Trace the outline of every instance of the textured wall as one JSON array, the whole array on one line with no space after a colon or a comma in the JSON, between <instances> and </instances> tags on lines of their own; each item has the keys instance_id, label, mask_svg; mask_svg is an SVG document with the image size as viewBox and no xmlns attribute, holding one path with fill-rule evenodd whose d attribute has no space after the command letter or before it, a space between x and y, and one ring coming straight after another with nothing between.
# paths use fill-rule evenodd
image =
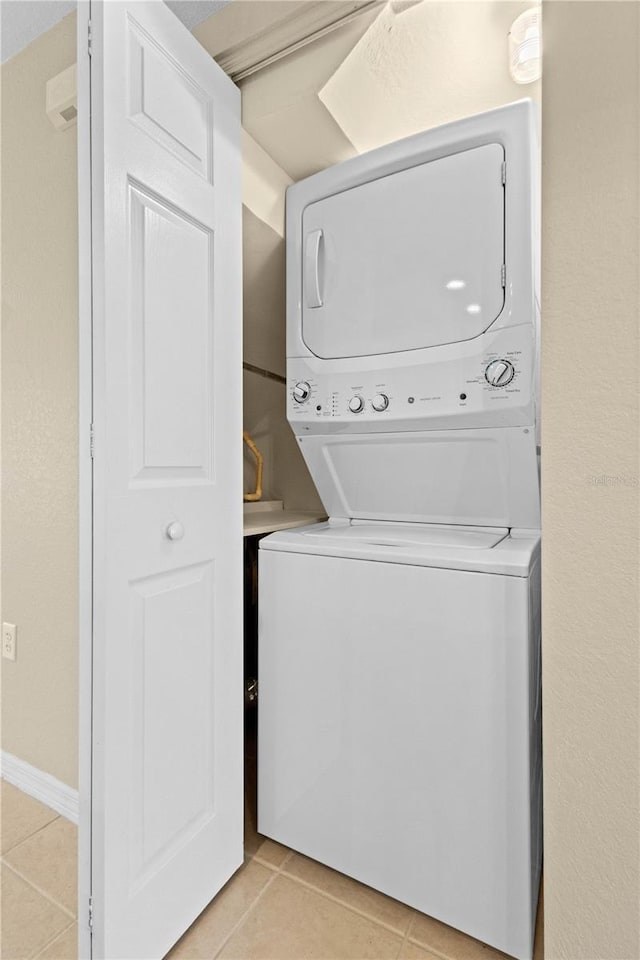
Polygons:
<instances>
[{"instance_id":1,"label":"textured wall","mask_svg":"<svg viewBox=\"0 0 640 960\"><path fill-rule=\"evenodd\" d=\"M638 4L613 2L553 2L544 4L545 66L543 81L543 528L544 532L543 647L545 819L545 953L549 960L636 960L640 955L639 743L638 550L639 513L638 200L639 167Z\"/></svg>"},{"instance_id":2,"label":"textured wall","mask_svg":"<svg viewBox=\"0 0 640 960\"><path fill-rule=\"evenodd\" d=\"M77 782L77 237L76 130L56 132L45 114L45 82L75 61L75 17L73 13L2 66L2 571L2 619L18 624L17 662L2 661L2 748L75 787Z\"/></svg>"},{"instance_id":3,"label":"textured wall","mask_svg":"<svg viewBox=\"0 0 640 960\"><path fill-rule=\"evenodd\" d=\"M286 371L285 286L285 241L271 227L245 207L243 211L243 280L244 358L247 363L283 376ZM243 380L244 405L243 409L244 429L250 433L264 457L263 489L265 498L283 499L287 507L323 511L322 505L286 418L286 385L245 370ZM244 448L245 490L253 490L255 482L255 464L253 456Z\"/></svg>"}]
</instances>

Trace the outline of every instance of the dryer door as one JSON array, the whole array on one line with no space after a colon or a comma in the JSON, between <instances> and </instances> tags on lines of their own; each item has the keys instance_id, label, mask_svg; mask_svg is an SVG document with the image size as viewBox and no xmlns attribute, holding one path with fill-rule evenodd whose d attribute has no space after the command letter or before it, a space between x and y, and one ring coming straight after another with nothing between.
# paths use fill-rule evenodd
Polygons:
<instances>
[{"instance_id":1,"label":"dryer door","mask_svg":"<svg viewBox=\"0 0 640 960\"><path fill-rule=\"evenodd\" d=\"M307 347L318 357L329 359L365 356L417 349L470 339L487 329L504 308L502 269L504 258L504 191L502 183L503 147L498 144L488 144L394 173L311 204L303 211L302 264L303 283L302 334Z\"/></svg>"}]
</instances>

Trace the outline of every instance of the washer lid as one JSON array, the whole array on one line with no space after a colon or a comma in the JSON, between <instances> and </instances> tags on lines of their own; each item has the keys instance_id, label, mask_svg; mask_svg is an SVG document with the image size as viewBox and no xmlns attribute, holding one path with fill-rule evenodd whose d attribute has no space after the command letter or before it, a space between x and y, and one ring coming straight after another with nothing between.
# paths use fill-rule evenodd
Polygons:
<instances>
[{"instance_id":1,"label":"washer lid","mask_svg":"<svg viewBox=\"0 0 640 960\"><path fill-rule=\"evenodd\" d=\"M421 547L444 547L480 549L492 548L509 534L508 528L496 528L428 524L390 523L377 523L354 521L350 525L324 526L319 529L309 528L303 531L303 535L322 541L330 541L335 544L341 543L378 545L388 547Z\"/></svg>"},{"instance_id":2,"label":"washer lid","mask_svg":"<svg viewBox=\"0 0 640 960\"><path fill-rule=\"evenodd\" d=\"M540 533L534 530L517 531L496 527L486 527L384 523L335 520L302 528L282 530L260 540L260 552L292 554L347 560L371 561L439 569L522 577L528 577L540 554Z\"/></svg>"}]
</instances>

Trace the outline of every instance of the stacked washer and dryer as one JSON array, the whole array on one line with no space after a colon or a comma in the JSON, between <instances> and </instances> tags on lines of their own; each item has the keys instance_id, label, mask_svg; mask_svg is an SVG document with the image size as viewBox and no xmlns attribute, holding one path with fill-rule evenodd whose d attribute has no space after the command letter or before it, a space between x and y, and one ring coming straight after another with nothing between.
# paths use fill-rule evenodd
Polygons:
<instances>
[{"instance_id":1,"label":"stacked washer and dryer","mask_svg":"<svg viewBox=\"0 0 640 960\"><path fill-rule=\"evenodd\" d=\"M531 959L541 866L540 515L537 451L538 289L538 148L533 105L526 100L412 136L321 172L290 187L287 196L287 416L329 516L327 523L267 536L260 544L258 831L522 960Z\"/></svg>"}]
</instances>

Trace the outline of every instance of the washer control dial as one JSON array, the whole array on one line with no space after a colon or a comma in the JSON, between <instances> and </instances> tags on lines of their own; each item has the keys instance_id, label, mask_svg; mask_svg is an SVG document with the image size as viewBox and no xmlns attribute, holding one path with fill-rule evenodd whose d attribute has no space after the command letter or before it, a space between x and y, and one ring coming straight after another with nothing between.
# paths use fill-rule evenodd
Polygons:
<instances>
[{"instance_id":1,"label":"washer control dial","mask_svg":"<svg viewBox=\"0 0 640 960\"><path fill-rule=\"evenodd\" d=\"M359 413L363 411L364 405L364 401L362 397L358 395L354 395L350 400L348 405L349 409L352 413Z\"/></svg>"},{"instance_id":2,"label":"washer control dial","mask_svg":"<svg viewBox=\"0 0 640 960\"><path fill-rule=\"evenodd\" d=\"M485 371L485 377L488 383L495 387L500 387L508 385L515 375L515 370L513 364L506 360L502 359L497 359L488 364Z\"/></svg>"},{"instance_id":3,"label":"washer control dial","mask_svg":"<svg viewBox=\"0 0 640 960\"><path fill-rule=\"evenodd\" d=\"M309 397L311 392L311 388L308 382L304 381L300 381L293 387L293 399L298 403L304 403Z\"/></svg>"},{"instance_id":4,"label":"washer control dial","mask_svg":"<svg viewBox=\"0 0 640 960\"><path fill-rule=\"evenodd\" d=\"M382 412L388 408L389 404L389 399L386 395L382 394L377 394L372 401L372 406L375 412Z\"/></svg>"}]
</instances>

